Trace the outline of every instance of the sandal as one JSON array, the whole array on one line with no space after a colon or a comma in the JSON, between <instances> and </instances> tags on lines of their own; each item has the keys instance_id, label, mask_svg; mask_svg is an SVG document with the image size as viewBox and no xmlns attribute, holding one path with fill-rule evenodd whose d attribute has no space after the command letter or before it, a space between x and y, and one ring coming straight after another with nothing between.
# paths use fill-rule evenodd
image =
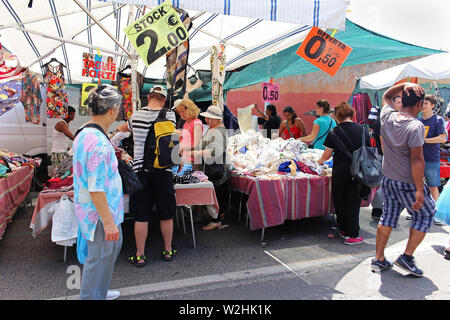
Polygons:
<instances>
[{"instance_id":1,"label":"sandal","mask_svg":"<svg viewBox=\"0 0 450 320\"><path fill-rule=\"evenodd\" d=\"M171 251L163 250L161 254L162 260L167 261L171 261L174 256L176 256L177 252L178 252L176 248L172 244L172 249Z\"/></svg>"},{"instance_id":2,"label":"sandal","mask_svg":"<svg viewBox=\"0 0 450 320\"><path fill-rule=\"evenodd\" d=\"M138 256L131 255L133 256L128 257L128 262L132 264L136 267L144 267L146 264L147 266L147 257L143 255L136 257ZM142 261L144 262L139 262Z\"/></svg>"},{"instance_id":3,"label":"sandal","mask_svg":"<svg viewBox=\"0 0 450 320\"><path fill-rule=\"evenodd\" d=\"M218 222L211 222L207 225L202 227L202 228L204 231L208 231L216 229L220 229L222 226L222 222L220 221Z\"/></svg>"}]
</instances>

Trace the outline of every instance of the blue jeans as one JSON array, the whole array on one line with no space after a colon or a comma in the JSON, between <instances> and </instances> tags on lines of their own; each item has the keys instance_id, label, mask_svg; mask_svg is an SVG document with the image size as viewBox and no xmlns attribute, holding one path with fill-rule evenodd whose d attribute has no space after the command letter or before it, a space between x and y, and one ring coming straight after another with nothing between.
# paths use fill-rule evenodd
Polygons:
<instances>
[{"instance_id":1,"label":"blue jeans","mask_svg":"<svg viewBox=\"0 0 450 320\"><path fill-rule=\"evenodd\" d=\"M430 187L439 187L441 186L440 175L440 163L425 162L425 169L424 173L427 185Z\"/></svg>"},{"instance_id":2,"label":"blue jeans","mask_svg":"<svg viewBox=\"0 0 450 320\"><path fill-rule=\"evenodd\" d=\"M118 226L119 232L119 239L117 242L113 241L105 241L105 235L102 222L99 220L97 224L94 236L94 241L87 241L88 245L88 252L83 269L80 296L80 300L105 300L110 284L115 263L120 252L123 240L121 225Z\"/></svg>"}]
</instances>

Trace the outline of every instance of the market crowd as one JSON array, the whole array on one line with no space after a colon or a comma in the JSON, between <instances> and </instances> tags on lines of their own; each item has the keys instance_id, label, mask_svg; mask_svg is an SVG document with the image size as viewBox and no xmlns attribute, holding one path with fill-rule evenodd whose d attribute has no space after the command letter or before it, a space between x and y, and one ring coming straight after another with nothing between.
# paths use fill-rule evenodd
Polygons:
<instances>
[{"instance_id":1,"label":"market crowd","mask_svg":"<svg viewBox=\"0 0 450 320\"><path fill-rule=\"evenodd\" d=\"M75 210L82 236L85 241L86 257L84 261L80 299L115 299L121 294L109 289L115 262L123 245L121 225L124 219L123 180L119 162L126 160L140 183L139 191L131 193L129 207L134 220L135 251L127 260L135 267L147 266L146 246L149 222L159 222L163 245L160 256L164 261L171 262L179 251L173 241L173 220L176 215L175 183L186 181L212 181L220 209L202 229L206 230L221 229L229 193L230 163L227 153L228 133L224 125L222 108L212 105L203 113L194 102L186 97L167 107L167 90L161 86L153 86L148 94L148 104L136 112L111 135L106 134L116 120L121 106L122 97L119 91L110 85L100 85L88 96L88 105L92 112L92 118L72 136L67 125L74 118L73 114L55 126L52 160L56 166L62 161L61 150L68 148L63 139L73 139L73 181ZM373 190L352 175L352 154L362 147L375 145L383 159L381 184L374 196L372 218L379 220L376 238L376 252L371 264L373 272L392 268L394 264L416 276L422 276L423 272L415 264L413 254L433 224L441 224L434 218L441 185L439 173L440 145L448 140L449 125L433 111L437 103L435 95L425 95L420 84L402 83L387 90L383 96L381 108L374 106L369 116L369 127L354 122L354 109L344 101L333 108L326 99L317 101L315 110L316 118L309 134L304 123L291 106L286 106L282 111L283 119L279 116L275 105L267 105L264 112L256 105L254 109L258 114L258 123L268 139L298 140L324 152L317 163L323 165L332 159L332 197L337 218L338 234L348 246L365 243L360 235L359 217L361 201L369 197ZM175 165L162 168L147 166L147 140L157 122L162 120L172 124L179 139L177 148L173 148L171 156ZM397 227L401 212L406 209L411 223L409 240L403 254L392 264L385 258L384 253L392 229ZM129 156L124 158L118 150L128 149ZM123 143L121 148L115 147L118 135ZM446 248L446 258L450 258L450 241ZM205 119L206 125L200 120L199 115Z\"/></svg>"}]
</instances>

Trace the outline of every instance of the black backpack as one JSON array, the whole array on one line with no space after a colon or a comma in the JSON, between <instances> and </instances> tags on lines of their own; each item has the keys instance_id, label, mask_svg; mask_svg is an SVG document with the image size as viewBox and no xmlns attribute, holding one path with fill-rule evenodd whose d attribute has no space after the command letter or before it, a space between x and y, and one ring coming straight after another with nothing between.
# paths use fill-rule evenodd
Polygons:
<instances>
[{"instance_id":1,"label":"black backpack","mask_svg":"<svg viewBox=\"0 0 450 320\"><path fill-rule=\"evenodd\" d=\"M148 133L145 143L144 152L144 160L143 169L149 171L153 169L163 169L170 168L178 163L175 161L180 158L178 154L179 148L179 136L176 130L175 124L171 121L167 119L166 114L168 110L167 108L163 108L159 113L157 119L153 121Z\"/></svg>"}]
</instances>

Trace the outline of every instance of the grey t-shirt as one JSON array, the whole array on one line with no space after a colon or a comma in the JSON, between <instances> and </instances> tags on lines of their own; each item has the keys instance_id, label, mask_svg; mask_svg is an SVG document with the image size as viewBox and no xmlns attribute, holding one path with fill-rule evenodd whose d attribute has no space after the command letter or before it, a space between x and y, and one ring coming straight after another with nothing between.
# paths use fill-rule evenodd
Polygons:
<instances>
[{"instance_id":1,"label":"grey t-shirt","mask_svg":"<svg viewBox=\"0 0 450 320\"><path fill-rule=\"evenodd\" d=\"M413 176L411 172L410 155L410 148L423 146L425 131L423 124L417 119L413 118L409 118L395 111L392 106L387 105L382 108L380 117L381 123L381 135L383 139L383 165L382 167L384 176L393 180L406 183L414 184Z\"/></svg>"}]
</instances>

